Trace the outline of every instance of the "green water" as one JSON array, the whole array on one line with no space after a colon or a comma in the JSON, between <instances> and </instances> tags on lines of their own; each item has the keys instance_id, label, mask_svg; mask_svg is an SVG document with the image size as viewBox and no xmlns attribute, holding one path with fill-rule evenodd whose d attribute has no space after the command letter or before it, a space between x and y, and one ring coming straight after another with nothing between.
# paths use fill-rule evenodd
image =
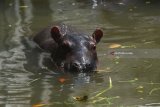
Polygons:
<instances>
[{"instance_id":1,"label":"green water","mask_svg":"<svg viewBox=\"0 0 160 107\"><path fill-rule=\"evenodd\" d=\"M151 1L147 1L143 0L138 3L122 2L122 0L113 1L109 0L64 0L1 0L0 3L0 107L31 107L35 105L43 107L127 107L160 106L160 70L159 66L160 60L159 54L160 44L160 21L159 2L155 0ZM56 71L55 70L51 63L49 55L36 48L35 45L29 38L33 37L36 32L39 31L45 27L55 23L64 23L72 26L91 35L97 27L101 28L104 32L104 36L101 41L97 46L97 51L99 60L98 69L99 72L95 74L82 74L73 75L69 73L64 73ZM129 49L134 49L133 54L139 55L139 49L141 50L148 49L149 55L142 55L134 57L125 57L113 56L108 54L109 48L115 46L113 45L118 44L118 48ZM73 97L79 96L81 97L88 96L88 100L83 102L76 101ZM153 49L155 53L150 53ZM158 55L154 56L156 52ZM113 86L109 88L110 84Z\"/></svg>"}]
</instances>

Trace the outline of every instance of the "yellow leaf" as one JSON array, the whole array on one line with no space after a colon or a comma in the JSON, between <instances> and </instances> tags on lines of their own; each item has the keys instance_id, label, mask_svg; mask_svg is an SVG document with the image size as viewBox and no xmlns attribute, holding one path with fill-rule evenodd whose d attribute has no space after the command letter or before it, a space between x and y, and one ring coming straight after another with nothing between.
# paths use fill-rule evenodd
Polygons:
<instances>
[{"instance_id":1,"label":"yellow leaf","mask_svg":"<svg viewBox=\"0 0 160 107\"><path fill-rule=\"evenodd\" d=\"M34 104L36 105L32 105L32 107L42 107L46 105L44 104Z\"/></svg>"},{"instance_id":2,"label":"yellow leaf","mask_svg":"<svg viewBox=\"0 0 160 107\"><path fill-rule=\"evenodd\" d=\"M20 6L20 8L28 8L28 6L27 6L23 5L25 6Z\"/></svg>"},{"instance_id":3,"label":"yellow leaf","mask_svg":"<svg viewBox=\"0 0 160 107\"><path fill-rule=\"evenodd\" d=\"M60 77L62 78L58 78L58 80L60 83L64 83L66 80L66 78Z\"/></svg>"},{"instance_id":4,"label":"yellow leaf","mask_svg":"<svg viewBox=\"0 0 160 107\"><path fill-rule=\"evenodd\" d=\"M143 93L143 92L144 91L140 90L136 92Z\"/></svg>"},{"instance_id":5,"label":"yellow leaf","mask_svg":"<svg viewBox=\"0 0 160 107\"><path fill-rule=\"evenodd\" d=\"M139 86L135 89L143 89L145 87L141 86Z\"/></svg>"},{"instance_id":6,"label":"yellow leaf","mask_svg":"<svg viewBox=\"0 0 160 107\"><path fill-rule=\"evenodd\" d=\"M112 44L108 47L111 48L118 48L122 46L119 44Z\"/></svg>"},{"instance_id":7,"label":"yellow leaf","mask_svg":"<svg viewBox=\"0 0 160 107\"><path fill-rule=\"evenodd\" d=\"M79 96L73 97L74 100L79 101L86 101L88 98L88 96L84 95L86 96Z\"/></svg>"}]
</instances>

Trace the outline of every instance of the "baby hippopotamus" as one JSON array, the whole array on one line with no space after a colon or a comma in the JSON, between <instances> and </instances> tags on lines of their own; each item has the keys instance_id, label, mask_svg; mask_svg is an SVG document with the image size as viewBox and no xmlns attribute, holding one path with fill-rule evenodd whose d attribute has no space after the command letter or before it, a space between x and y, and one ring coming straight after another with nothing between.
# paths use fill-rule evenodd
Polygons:
<instances>
[{"instance_id":1,"label":"baby hippopotamus","mask_svg":"<svg viewBox=\"0 0 160 107\"><path fill-rule=\"evenodd\" d=\"M103 33L101 29L97 29L93 32L92 36L89 36L83 33L72 29L73 28L66 25L62 24L61 25L55 26L51 26L47 28L46 28L37 34L33 39L39 46L42 49L50 53L51 53L51 57L54 62L58 67L59 68L63 68L64 71L77 72L87 72L94 71L97 67L97 60L96 46L98 42L99 42L103 35Z\"/></svg>"}]
</instances>

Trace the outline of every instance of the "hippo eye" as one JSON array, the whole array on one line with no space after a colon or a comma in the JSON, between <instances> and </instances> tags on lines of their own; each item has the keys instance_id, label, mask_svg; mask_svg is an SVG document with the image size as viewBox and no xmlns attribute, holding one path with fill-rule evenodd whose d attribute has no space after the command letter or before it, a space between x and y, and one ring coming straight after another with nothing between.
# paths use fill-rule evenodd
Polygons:
<instances>
[{"instance_id":1,"label":"hippo eye","mask_svg":"<svg viewBox=\"0 0 160 107\"><path fill-rule=\"evenodd\" d=\"M61 46L64 51L69 51L70 49L70 43L68 42L63 42Z\"/></svg>"},{"instance_id":2,"label":"hippo eye","mask_svg":"<svg viewBox=\"0 0 160 107\"><path fill-rule=\"evenodd\" d=\"M64 42L63 41L62 46L66 47L70 45L69 44L68 42Z\"/></svg>"},{"instance_id":3,"label":"hippo eye","mask_svg":"<svg viewBox=\"0 0 160 107\"><path fill-rule=\"evenodd\" d=\"M92 45L92 50L96 50L96 45Z\"/></svg>"}]
</instances>

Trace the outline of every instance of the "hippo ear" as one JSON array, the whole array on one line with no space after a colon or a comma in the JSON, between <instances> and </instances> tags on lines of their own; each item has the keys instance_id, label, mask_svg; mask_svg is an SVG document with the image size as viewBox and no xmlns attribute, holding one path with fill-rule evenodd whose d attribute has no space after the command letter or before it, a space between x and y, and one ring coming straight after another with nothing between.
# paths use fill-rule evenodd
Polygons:
<instances>
[{"instance_id":1,"label":"hippo ear","mask_svg":"<svg viewBox=\"0 0 160 107\"><path fill-rule=\"evenodd\" d=\"M52 37L55 41L56 42L58 43L61 42L62 38L62 35L58 26L55 26L51 28L51 35Z\"/></svg>"},{"instance_id":2,"label":"hippo ear","mask_svg":"<svg viewBox=\"0 0 160 107\"><path fill-rule=\"evenodd\" d=\"M93 38L96 42L97 44L99 42L103 35L103 33L101 29L96 29L92 35Z\"/></svg>"}]
</instances>

